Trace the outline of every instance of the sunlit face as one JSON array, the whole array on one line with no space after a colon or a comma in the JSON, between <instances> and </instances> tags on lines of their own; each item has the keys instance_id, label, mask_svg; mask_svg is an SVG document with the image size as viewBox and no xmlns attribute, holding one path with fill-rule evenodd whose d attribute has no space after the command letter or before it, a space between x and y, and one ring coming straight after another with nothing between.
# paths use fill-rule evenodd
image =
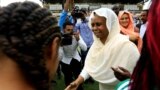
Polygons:
<instances>
[{"instance_id":1,"label":"sunlit face","mask_svg":"<svg viewBox=\"0 0 160 90\"><path fill-rule=\"evenodd\" d=\"M127 28L129 24L130 21L129 16L128 14L124 13L121 17L119 21L121 26L124 26L122 27Z\"/></svg>"},{"instance_id":2,"label":"sunlit face","mask_svg":"<svg viewBox=\"0 0 160 90\"><path fill-rule=\"evenodd\" d=\"M58 51L60 43L60 40L57 36L53 41L51 47L48 49L49 51L48 55L46 59L47 59L46 62L46 66L49 72L49 74L50 78L54 76L57 70L58 64L59 64L58 55Z\"/></svg>"},{"instance_id":3,"label":"sunlit face","mask_svg":"<svg viewBox=\"0 0 160 90\"><path fill-rule=\"evenodd\" d=\"M106 18L105 17L101 17L101 16L96 15L92 18L91 19L91 24L92 30L96 37L99 38L101 38L99 39L103 42L105 42L107 38L109 33L106 25Z\"/></svg>"},{"instance_id":4,"label":"sunlit face","mask_svg":"<svg viewBox=\"0 0 160 90\"><path fill-rule=\"evenodd\" d=\"M65 30L64 28L64 33L72 33L74 28L74 26L72 25L66 25Z\"/></svg>"}]
</instances>

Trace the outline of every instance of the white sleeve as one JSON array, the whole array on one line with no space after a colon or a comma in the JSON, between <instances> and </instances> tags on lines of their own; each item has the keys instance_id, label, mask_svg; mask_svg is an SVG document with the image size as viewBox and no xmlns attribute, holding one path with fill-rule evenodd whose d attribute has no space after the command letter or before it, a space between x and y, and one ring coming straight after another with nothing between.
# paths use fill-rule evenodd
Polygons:
<instances>
[{"instance_id":1,"label":"white sleeve","mask_svg":"<svg viewBox=\"0 0 160 90\"><path fill-rule=\"evenodd\" d=\"M63 52L63 48L61 47L59 47L58 58L60 60L64 59L63 58L64 53Z\"/></svg>"},{"instance_id":2,"label":"white sleeve","mask_svg":"<svg viewBox=\"0 0 160 90\"><path fill-rule=\"evenodd\" d=\"M81 75L84 79L84 81L90 77L88 73L85 69L83 69L80 74L80 77Z\"/></svg>"},{"instance_id":3,"label":"white sleeve","mask_svg":"<svg viewBox=\"0 0 160 90\"><path fill-rule=\"evenodd\" d=\"M81 36L79 36L80 40L79 38L78 44L80 48L84 51L88 50L87 49L87 46Z\"/></svg>"}]
</instances>

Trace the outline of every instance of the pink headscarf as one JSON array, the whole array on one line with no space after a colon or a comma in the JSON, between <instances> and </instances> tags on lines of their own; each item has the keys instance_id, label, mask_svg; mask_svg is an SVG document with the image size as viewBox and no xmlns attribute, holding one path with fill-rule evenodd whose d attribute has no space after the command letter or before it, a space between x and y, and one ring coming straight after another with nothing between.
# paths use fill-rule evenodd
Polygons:
<instances>
[{"instance_id":1,"label":"pink headscarf","mask_svg":"<svg viewBox=\"0 0 160 90\"><path fill-rule=\"evenodd\" d=\"M127 14L129 17L129 22L130 20L128 27L126 28L121 25L120 24L121 30L122 32L127 35L134 32L134 23L132 18L132 14L130 12L126 11L120 11L118 15L118 19L120 20L123 14Z\"/></svg>"},{"instance_id":2,"label":"pink headscarf","mask_svg":"<svg viewBox=\"0 0 160 90\"><path fill-rule=\"evenodd\" d=\"M142 46L142 39L140 37L139 33L135 32L134 24L133 20L132 15L130 12L126 11L120 11L118 15L118 19L120 20L123 14L128 14L129 18L129 24L127 28L126 28L121 25L120 24L121 31L123 34L131 36L129 35L132 35L133 37L133 35L138 37L138 43L137 47L140 52L141 52Z\"/></svg>"}]
</instances>

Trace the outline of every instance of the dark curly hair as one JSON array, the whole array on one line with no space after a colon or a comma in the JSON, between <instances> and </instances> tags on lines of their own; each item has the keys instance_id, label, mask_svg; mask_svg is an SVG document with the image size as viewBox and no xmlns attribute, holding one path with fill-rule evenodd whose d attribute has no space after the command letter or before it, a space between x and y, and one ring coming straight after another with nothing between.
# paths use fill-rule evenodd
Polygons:
<instances>
[{"instance_id":1,"label":"dark curly hair","mask_svg":"<svg viewBox=\"0 0 160 90\"><path fill-rule=\"evenodd\" d=\"M48 10L39 6L38 4L31 2L25 1L27 2L19 3L13 3L5 7L0 8L0 50L15 61L18 64L29 83L34 86L37 90L48 90L49 88L49 74L45 66L44 51L44 49L50 46L51 45L51 41L56 37L62 38L61 37L60 30L57 26L57 19L54 17L52 15Z\"/></svg>"}]
</instances>

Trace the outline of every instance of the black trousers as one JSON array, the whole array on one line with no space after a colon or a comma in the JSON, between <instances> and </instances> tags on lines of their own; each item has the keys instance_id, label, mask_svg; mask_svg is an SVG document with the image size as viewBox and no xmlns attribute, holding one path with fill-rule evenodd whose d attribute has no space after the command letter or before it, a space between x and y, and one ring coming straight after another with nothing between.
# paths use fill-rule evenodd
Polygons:
<instances>
[{"instance_id":1,"label":"black trousers","mask_svg":"<svg viewBox=\"0 0 160 90\"><path fill-rule=\"evenodd\" d=\"M76 59L72 59L70 64L69 65L62 62L61 63L61 67L63 68L61 68L64 75L65 85L67 86L76 79L79 75L81 71L81 65L82 67L81 62L77 61ZM82 85L80 85L77 90L83 90Z\"/></svg>"}]
</instances>

